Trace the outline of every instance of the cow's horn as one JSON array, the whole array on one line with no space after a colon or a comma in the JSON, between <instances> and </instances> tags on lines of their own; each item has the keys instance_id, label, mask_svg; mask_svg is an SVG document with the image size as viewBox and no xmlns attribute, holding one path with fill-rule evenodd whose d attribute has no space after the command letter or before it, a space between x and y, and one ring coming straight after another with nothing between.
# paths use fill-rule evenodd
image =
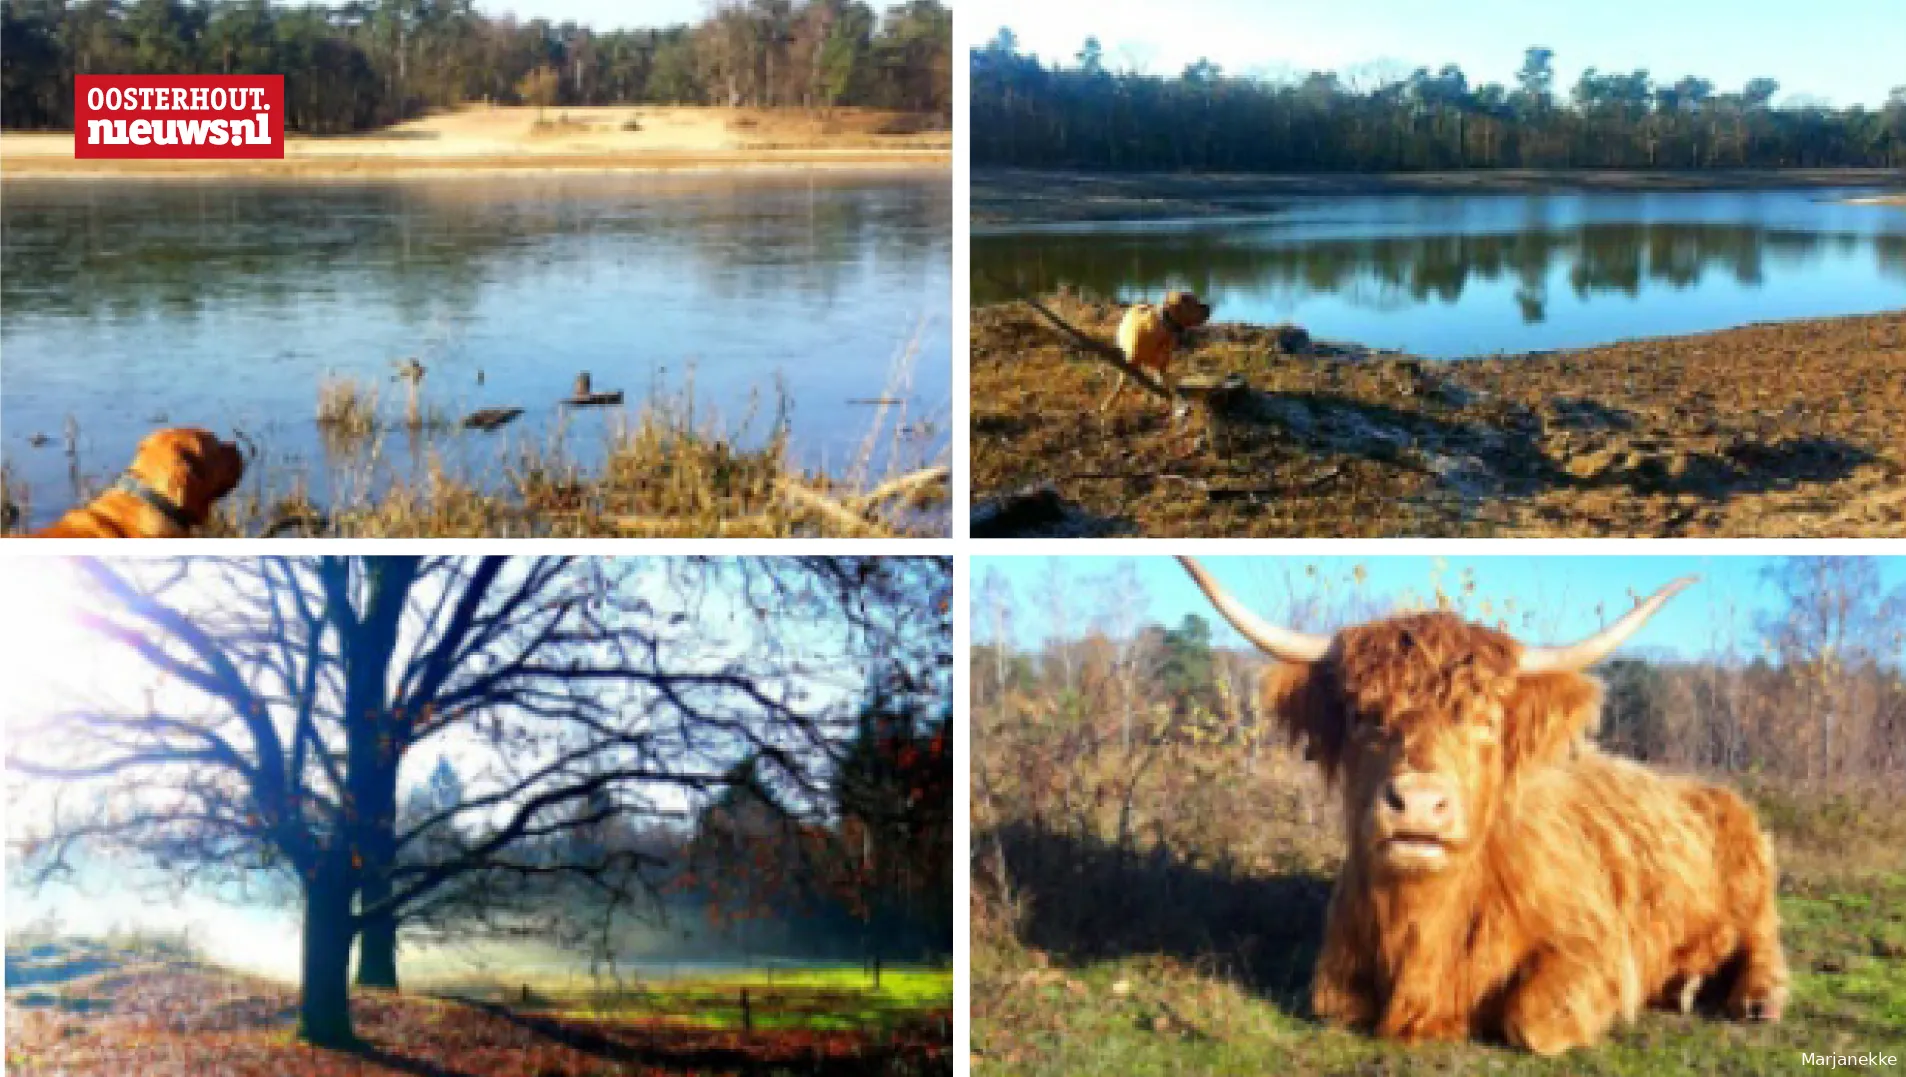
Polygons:
<instances>
[{"instance_id":1,"label":"cow's horn","mask_svg":"<svg viewBox=\"0 0 1906 1077\"><path fill-rule=\"evenodd\" d=\"M1324 657L1331 645L1330 637L1301 633L1270 624L1251 612L1229 595L1195 559L1185 556L1178 557L1200 589L1224 618L1249 641L1268 654L1286 663L1312 663Z\"/></svg>"},{"instance_id":2,"label":"cow's horn","mask_svg":"<svg viewBox=\"0 0 1906 1077\"><path fill-rule=\"evenodd\" d=\"M1678 579L1663 587L1629 613L1594 636L1571 645L1560 647L1544 647L1528 646L1522 650L1519 667L1521 673L1573 672L1583 670L1605 658L1636 632L1672 597L1697 581L1698 577L1689 576Z\"/></svg>"}]
</instances>

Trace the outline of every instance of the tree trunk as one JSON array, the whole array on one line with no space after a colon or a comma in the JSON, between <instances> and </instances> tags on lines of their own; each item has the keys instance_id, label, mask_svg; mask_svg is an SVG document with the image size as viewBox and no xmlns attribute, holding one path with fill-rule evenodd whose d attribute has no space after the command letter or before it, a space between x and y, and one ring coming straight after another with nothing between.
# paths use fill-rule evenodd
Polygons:
<instances>
[{"instance_id":1,"label":"tree trunk","mask_svg":"<svg viewBox=\"0 0 1906 1077\"><path fill-rule=\"evenodd\" d=\"M344 831L350 885L343 899L347 921L355 898L360 913L387 899L391 891L389 872L395 859L396 777L409 736L407 717L393 712L386 698L389 666L403 612L419 570L417 559L383 558L366 568L370 588L360 619L339 634L344 638L345 712L354 718L347 723ZM358 983L363 986L397 988L395 949L397 910L389 909L364 921L364 941L358 968ZM330 586L343 602L348 592L348 577L340 567ZM349 975L347 942L345 976Z\"/></svg>"},{"instance_id":2,"label":"tree trunk","mask_svg":"<svg viewBox=\"0 0 1906 1077\"><path fill-rule=\"evenodd\" d=\"M356 982L358 986L399 990L399 982L395 956L397 927L394 916L384 915L370 918L363 928L359 938ZM364 884L362 902L367 907L386 896L389 890L388 881L367 879Z\"/></svg>"},{"instance_id":3,"label":"tree trunk","mask_svg":"<svg viewBox=\"0 0 1906 1077\"><path fill-rule=\"evenodd\" d=\"M338 853L330 853L307 885L302 943L299 1039L316 1046L341 1048L356 1044L349 1008L349 967L352 941L349 866Z\"/></svg>"},{"instance_id":4,"label":"tree trunk","mask_svg":"<svg viewBox=\"0 0 1906 1077\"><path fill-rule=\"evenodd\" d=\"M392 890L389 872L394 863L396 844L395 793L397 778L396 757L390 752L366 746L355 761L350 779L354 802L361 805L363 814L356 847L363 860L358 883L357 907L361 920L357 977L357 985L395 990L400 988L396 964L397 910L372 911L388 900Z\"/></svg>"}]
</instances>

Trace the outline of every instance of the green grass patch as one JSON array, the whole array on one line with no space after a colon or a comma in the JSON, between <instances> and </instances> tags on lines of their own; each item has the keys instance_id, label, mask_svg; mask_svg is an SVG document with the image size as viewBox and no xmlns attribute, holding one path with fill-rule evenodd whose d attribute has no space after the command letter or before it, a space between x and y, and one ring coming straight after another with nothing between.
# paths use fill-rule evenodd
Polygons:
<instances>
[{"instance_id":1,"label":"green grass patch","mask_svg":"<svg viewBox=\"0 0 1906 1077\"><path fill-rule=\"evenodd\" d=\"M869 970L859 968L747 969L646 979L625 976L620 983L571 975L545 974L439 984L431 989L440 993L489 999L566 1018L608 1020L665 1018L705 1028L831 1031L881 1031L936 1011L949 1010L954 999L951 969L903 967L883 969L877 984Z\"/></svg>"},{"instance_id":2,"label":"green grass patch","mask_svg":"<svg viewBox=\"0 0 1906 1077\"><path fill-rule=\"evenodd\" d=\"M1549 1061L1498 1045L1468 1044L1406 1047L1321 1026L1310 1019L1284 970L1245 967L1218 954L1194 960L1138 952L1067 963L1008 939L975 942L974 1053L975 1073L1177 1074L1199 1072L1307 1074L1483 1073L1647 1077L1671 1074L1785 1074L1802 1071L1801 1053L1906 1053L1906 944L1906 874L1887 873L1814 884L1798 880L1782 898L1783 934L1794 975L1792 1000L1781 1024L1752 1027L1712 1016L1649 1012L1596 1047Z\"/></svg>"}]
</instances>

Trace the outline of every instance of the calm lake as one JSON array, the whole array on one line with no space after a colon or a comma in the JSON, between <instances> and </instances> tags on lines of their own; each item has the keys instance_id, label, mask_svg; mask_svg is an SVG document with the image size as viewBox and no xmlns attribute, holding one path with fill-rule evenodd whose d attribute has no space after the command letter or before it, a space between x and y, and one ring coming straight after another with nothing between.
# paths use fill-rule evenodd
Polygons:
<instances>
[{"instance_id":1,"label":"calm lake","mask_svg":"<svg viewBox=\"0 0 1906 1077\"><path fill-rule=\"evenodd\" d=\"M1812 189L1768 192L1508 195L1394 195L1295 197L1273 215L1217 220L976 228L972 248L975 302L1005 297L990 277L1042 292L1066 282L1095 295L1132 302L1186 287L1215 302L1214 319L1258 323L1295 322L1319 337L1441 358L1586 346L1617 340L1718 330L1751 322L1876 312L1906 306L1906 208L1840 203L1857 192Z\"/></svg>"},{"instance_id":2,"label":"calm lake","mask_svg":"<svg viewBox=\"0 0 1906 1077\"><path fill-rule=\"evenodd\" d=\"M436 455L471 477L498 474L508 454L556 439L585 464L598 460L621 410L565 410L557 404L584 370L597 390L625 390L630 411L659 391L678 395L691 378L697 412L760 442L775 422L777 386L787 395L793 450L805 466L839 472L852 464L876 417L868 398L904 398L898 456L930 462L946 450L950 413L951 185L945 173L501 177L320 183L7 181L0 204L5 246L0 263L0 452L30 493L35 524L56 517L71 499L70 463L62 447L69 421L77 428L80 473L99 481L123 469L139 439L158 425L195 425L252 436L274 485L302 476L324 505L334 476L315 419L319 381L329 372L375 381L391 430L370 482L416 470ZM414 437L401 428L405 386L392 382L393 364L410 356L425 364L424 409L454 420L479 407L524 407L526 415L496 434L451 429Z\"/></svg>"}]
</instances>

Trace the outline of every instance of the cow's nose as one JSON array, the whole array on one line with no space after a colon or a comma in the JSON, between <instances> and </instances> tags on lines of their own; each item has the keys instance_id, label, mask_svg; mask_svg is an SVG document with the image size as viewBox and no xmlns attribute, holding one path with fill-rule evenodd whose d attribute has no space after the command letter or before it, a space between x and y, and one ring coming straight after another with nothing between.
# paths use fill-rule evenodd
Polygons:
<instances>
[{"instance_id":1,"label":"cow's nose","mask_svg":"<svg viewBox=\"0 0 1906 1077\"><path fill-rule=\"evenodd\" d=\"M1433 776L1417 774L1406 774L1393 777L1386 784L1383 791L1384 806L1402 825L1439 830L1448 825L1451 815L1451 797L1446 784Z\"/></svg>"}]
</instances>

